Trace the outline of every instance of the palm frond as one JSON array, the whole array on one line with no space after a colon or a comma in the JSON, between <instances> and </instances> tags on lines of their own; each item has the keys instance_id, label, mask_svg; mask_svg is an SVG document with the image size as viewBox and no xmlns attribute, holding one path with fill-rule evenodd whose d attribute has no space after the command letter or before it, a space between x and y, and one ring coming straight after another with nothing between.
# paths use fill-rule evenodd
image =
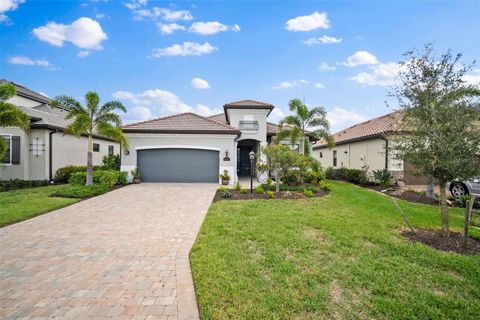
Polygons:
<instances>
[{"instance_id":1,"label":"palm frond","mask_svg":"<svg viewBox=\"0 0 480 320\"><path fill-rule=\"evenodd\" d=\"M16 90L15 86L9 83L5 83L1 85L0 86L0 101L5 101L9 99L15 95L16 94Z\"/></svg>"},{"instance_id":2,"label":"palm frond","mask_svg":"<svg viewBox=\"0 0 480 320\"><path fill-rule=\"evenodd\" d=\"M71 97L64 95L60 95L62 96L58 96L51 100L50 105L53 107L63 107L67 109L68 110L78 110L83 109L83 108L80 103L75 99Z\"/></svg>"},{"instance_id":3,"label":"palm frond","mask_svg":"<svg viewBox=\"0 0 480 320\"><path fill-rule=\"evenodd\" d=\"M66 128L66 132L72 134L76 136L79 136L86 133L89 133L91 125L90 117L85 113L80 113L75 116L75 117L74 121Z\"/></svg>"},{"instance_id":4,"label":"palm frond","mask_svg":"<svg viewBox=\"0 0 480 320\"><path fill-rule=\"evenodd\" d=\"M116 127L111 125L107 123L103 123L98 125L97 130L100 135L110 138L120 143L121 144L124 151L128 151L128 147L129 147L127 138L120 127Z\"/></svg>"},{"instance_id":5,"label":"palm frond","mask_svg":"<svg viewBox=\"0 0 480 320\"><path fill-rule=\"evenodd\" d=\"M86 93L85 98L87 109L88 109L90 114L93 115L97 113L98 111L98 105L100 101L100 99L97 93L92 91L90 91Z\"/></svg>"},{"instance_id":6,"label":"palm frond","mask_svg":"<svg viewBox=\"0 0 480 320\"><path fill-rule=\"evenodd\" d=\"M290 116L287 116L283 119L282 119L279 124L281 128L282 127L286 124L287 125L293 126L297 126L300 127L301 125L300 119L293 115L288 115Z\"/></svg>"},{"instance_id":7,"label":"palm frond","mask_svg":"<svg viewBox=\"0 0 480 320\"><path fill-rule=\"evenodd\" d=\"M25 130L29 130L30 117L24 112L16 106L8 102L0 101L0 127L19 127Z\"/></svg>"},{"instance_id":8,"label":"palm frond","mask_svg":"<svg viewBox=\"0 0 480 320\"><path fill-rule=\"evenodd\" d=\"M121 127L122 125L121 117L118 115L114 113L110 112L111 113L105 113L98 115L94 122L96 126L97 125L98 126L102 124L112 124L117 127Z\"/></svg>"},{"instance_id":9,"label":"palm frond","mask_svg":"<svg viewBox=\"0 0 480 320\"><path fill-rule=\"evenodd\" d=\"M124 105L121 102L114 100L106 103L101 107L99 112L100 114L104 113L108 113L113 111L117 109L122 111L126 114L127 110Z\"/></svg>"}]
</instances>

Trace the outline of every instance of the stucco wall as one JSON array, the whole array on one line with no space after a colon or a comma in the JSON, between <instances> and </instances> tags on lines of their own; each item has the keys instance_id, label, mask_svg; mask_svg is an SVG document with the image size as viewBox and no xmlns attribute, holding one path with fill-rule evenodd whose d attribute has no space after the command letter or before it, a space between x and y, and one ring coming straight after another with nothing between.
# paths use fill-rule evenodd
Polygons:
<instances>
[{"instance_id":1,"label":"stucco wall","mask_svg":"<svg viewBox=\"0 0 480 320\"><path fill-rule=\"evenodd\" d=\"M375 170L385 169L385 140L378 138L365 140L336 146L330 150L326 147L313 150L312 153L313 157L321 163L323 167L333 167L333 151L337 149L337 166L334 168L340 168L342 167L354 169L363 169L367 168L369 172ZM403 164L401 160L395 159L394 153L390 150L389 153L388 166L388 170L393 171L403 171ZM322 153L322 157L320 157L320 153Z\"/></svg>"},{"instance_id":2,"label":"stucco wall","mask_svg":"<svg viewBox=\"0 0 480 320\"><path fill-rule=\"evenodd\" d=\"M243 131L239 140L251 139L256 140L263 142L266 142L266 134L267 126L266 128L267 121L267 117L269 110L261 109L227 109L230 125L236 128L239 128L239 120L254 120L258 121L259 128L258 131Z\"/></svg>"},{"instance_id":3,"label":"stucco wall","mask_svg":"<svg viewBox=\"0 0 480 320\"><path fill-rule=\"evenodd\" d=\"M219 174L224 170L228 170L231 177L231 184L236 181L236 151L234 139L236 138L236 135L191 134L171 134L127 133L130 147L130 151L128 155L122 154L121 167L122 171L129 171L137 166L137 150L148 148L196 148L219 149L219 165L220 163ZM230 161L223 161L227 150Z\"/></svg>"},{"instance_id":4,"label":"stucco wall","mask_svg":"<svg viewBox=\"0 0 480 320\"><path fill-rule=\"evenodd\" d=\"M18 128L10 128L0 127L0 135L5 135L20 136L20 164L15 165L5 164L0 164L0 179L5 179L22 178L29 175L29 160L25 157L29 157L29 139L26 133L22 129Z\"/></svg>"}]
</instances>

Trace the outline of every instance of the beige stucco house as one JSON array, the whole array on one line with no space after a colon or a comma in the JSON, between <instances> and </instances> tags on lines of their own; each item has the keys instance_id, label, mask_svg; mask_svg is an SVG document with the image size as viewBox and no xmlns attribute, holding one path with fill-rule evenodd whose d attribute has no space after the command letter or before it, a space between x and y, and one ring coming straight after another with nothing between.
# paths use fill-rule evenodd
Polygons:
<instances>
[{"instance_id":1,"label":"beige stucco house","mask_svg":"<svg viewBox=\"0 0 480 320\"><path fill-rule=\"evenodd\" d=\"M87 138L65 134L65 129L69 123L65 118L66 110L58 108L53 108L49 105L50 99L21 85L11 82L16 88L17 94L8 101L19 107L30 116L30 132L26 132L17 127L0 127L0 138L5 139L10 146L4 159L0 159L0 179L47 180L53 179L58 168L70 165L86 165L87 157ZM94 165L101 165L104 154L120 154L120 145L112 140L99 136L94 136L94 144L93 161ZM0 79L0 84L8 81Z\"/></svg>"},{"instance_id":2,"label":"beige stucco house","mask_svg":"<svg viewBox=\"0 0 480 320\"><path fill-rule=\"evenodd\" d=\"M193 113L184 113L127 125L123 129L129 140L130 149L128 154L123 154L121 161L121 170L129 171L138 166L142 181L152 182L219 182L219 174L227 170L231 176L230 185L243 176L250 176L251 165L248 153L253 152L259 158L261 148L269 144L280 129L278 125L268 122L268 117L274 108L272 104L251 100L243 100L225 104L223 113L208 117L204 117ZM266 175L260 172L255 172L256 177L260 180L266 179ZM299 146L284 141L295 149Z\"/></svg>"}]
</instances>

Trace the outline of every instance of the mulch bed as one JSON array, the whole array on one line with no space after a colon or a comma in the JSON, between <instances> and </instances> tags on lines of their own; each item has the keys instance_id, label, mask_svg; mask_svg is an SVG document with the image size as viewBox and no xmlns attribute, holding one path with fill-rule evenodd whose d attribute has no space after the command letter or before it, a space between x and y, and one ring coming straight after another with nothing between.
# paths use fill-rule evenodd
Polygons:
<instances>
[{"instance_id":1,"label":"mulch bed","mask_svg":"<svg viewBox=\"0 0 480 320\"><path fill-rule=\"evenodd\" d=\"M387 189L378 185L365 185L361 187L363 187L371 189L385 194L394 197L408 201L418 203L431 205L435 205L435 206L439 205L439 202L431 199L427 197L425 193L422 193L406 190L391 188Z\"/></svg>"},{"instance_id":2,"label":"mulch bed","mask_svg":"<svg viewBox=\"0 0 480 320\"><path fill-rule=\"evenodd\" d=\"M222 200L240 200L261 199L270 199L266 193L262 194L258 194L254 192L253 193L247 192L249 193L243 194L238 190L234 190L228 189L231 193L231 197L227 198L221 198L221 191L217 190L212 202L216 202ZM275 199L305 199L309 198L302 193L304 192L294 191L281 191L277 193L275 191ZM329 193L324 191L320 191L314 194L310 198L326 196Z\"/></svg>"},{"instance_id":3,"label":"mulch bed","mask_svg":"<svg viewBox=\"0 0 480 320\"><path fill-rule=\"evenodd\" d=\"M406 238L413 241L417 241L436 249L441 251L448 252L453 252L465 255L469 255L476 254L480 253L480 241L476 239L470 238L468 240L468 249L465 249L463 245L463 236L461 233L451 232L450 237L446 238L442 237L439 231L424 229L416 229L415 233L410 230L405 230L401 232L401 235Z\"/></svg>"}]
</instances>

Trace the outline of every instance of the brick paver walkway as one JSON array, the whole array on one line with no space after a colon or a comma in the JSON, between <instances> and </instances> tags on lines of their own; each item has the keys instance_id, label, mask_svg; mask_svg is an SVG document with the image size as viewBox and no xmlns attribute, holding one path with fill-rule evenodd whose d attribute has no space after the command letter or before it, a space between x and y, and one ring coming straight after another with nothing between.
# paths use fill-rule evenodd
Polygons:
<instances>
[{"instance_id":1,"label":"brick paver walkway","mask_svg":"<svg viewBox=\"0 0 480 320\"><path fill-rule=\"evenodd\" d=\"M136 319L198 319L198 314L188 257L189 252L217 187L212 184L142 184L132 185L86 201L19 223L0 229L0 318L26 318L59 317L76 319L93 318Z\"/></svg>"}]
</instances>

